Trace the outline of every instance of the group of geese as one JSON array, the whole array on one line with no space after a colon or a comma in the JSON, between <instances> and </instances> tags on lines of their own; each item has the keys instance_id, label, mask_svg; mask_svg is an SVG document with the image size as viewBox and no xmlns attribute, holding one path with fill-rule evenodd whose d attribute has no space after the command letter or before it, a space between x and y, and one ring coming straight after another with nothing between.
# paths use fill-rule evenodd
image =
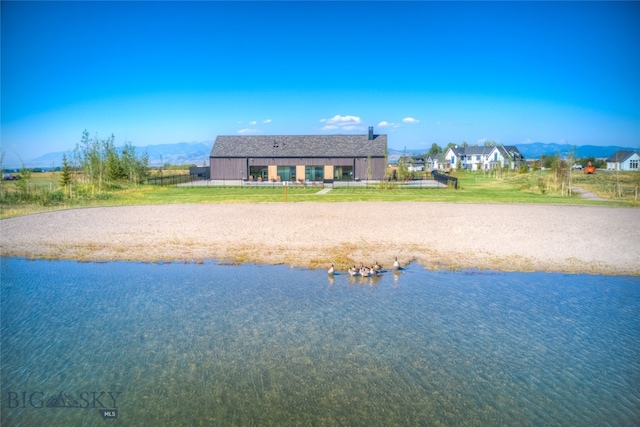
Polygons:
<instances>
[{"instance_id":1,"label":"group of geese","mask_svg":"<svg viewBox=\"0 0 640 427\"><path fill-rule=\"evenodd\" d=\"M375 277L383 272L383 267L376 261L373 266L369 267L365 266L361 261L359 269L354 265L347 270L350 276L353 277L359 276L364 277ZM396 270L402 269L396 256L393 265L393 269ZM331 266L328 270L328 273L331 277L336 271L334 263L333 262Z\"/></svg>"}]
</instances>

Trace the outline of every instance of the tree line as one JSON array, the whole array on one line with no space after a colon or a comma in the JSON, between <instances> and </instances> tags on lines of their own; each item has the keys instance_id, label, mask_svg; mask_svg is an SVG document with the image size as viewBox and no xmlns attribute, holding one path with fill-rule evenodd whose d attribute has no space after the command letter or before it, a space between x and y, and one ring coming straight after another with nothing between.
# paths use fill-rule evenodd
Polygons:
<instances>
[{"instance_id":1,"label":"tree line","mask_svg":"<svg viewBox=\"0 0 640 427\"><path fill-rule=\"evenodd\" d=\"M87 130L84 130L80 142L76 146L70 159L63 155L63 162L61 171L60 184L64 189L69 189L70 193L75 179L88 188L93 196L97 190L98 194L109 188L119 181L126 181L136 184L141 183L149 174L149 157L147 153L138 154L133 144L129 141L119 151L115 146L115 137L112 133L110 137L101 139L96 136L91 138ZM73 172L81 171L79 177Z\"/></svg>"},{"instance_id":2,"label":"tree line","mask_svg":"<svg viewBox=\"0 0 640 427\"><path fill-rule=\"evenodd\" d=\"M71 153L63 155L59 178L59 188L54 188L51 182L48 189L32 184L32 170L27 168L24 164L17 175L14 183L16 191L11 191L0 181L0 203L11 203L16 202L48 204L54 202L60 202L65 198L79 198L98 195L105 191L125 183L141 184L149 175L149 157L146 151L139 154L131 142L126 142L124 146L116 149L114 134L107 138L90 137L86 129L82 134L81 140ZM0 150L0 170L4 159L4 151Z\"/></svg>"}]
</instances>

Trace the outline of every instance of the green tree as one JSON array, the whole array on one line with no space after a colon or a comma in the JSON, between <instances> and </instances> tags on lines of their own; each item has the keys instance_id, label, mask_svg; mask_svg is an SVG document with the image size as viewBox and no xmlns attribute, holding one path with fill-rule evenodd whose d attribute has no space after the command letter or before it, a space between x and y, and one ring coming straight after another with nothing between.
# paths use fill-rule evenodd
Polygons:
<instances>
[{"instance_id":1,"label":"green tree","mask_svg":"<svg viewBox=\"0 0 640 427\"><path fill-rule=\"evenodd\" d=\"M126 142L122 150L120 161L124 173L129 181L135 182L135 162L136 158L135 149L131 142Z\"/></svg>"},{"instance_id":2,"label":"green tree","mask_svg":"<svg viewBox=\"0 0 640 427\"><path fill-rule=\"evenodd\" d=\"M551 168L553 176L554 184L554 191L557 191L559 182L563 190L565 185L567 184L568 170L567 163L561 159L559 155L552 157Z\"/></svg>"},{"instance_id":3,"label":"green tree","mask_svg":"<svg viewBox=\"0 0 640 427\"><path fill-rule=\"evenodd\" d=\"M409 174L407 159L406 152L406 146L403 153L398 162L398 173L397 177L398 181L404 181L408 178Z\"/></svg>"},{"instance_id":4,"label":"green tree","mask_svg":"<svg viewBox=\"0 0 640 427\"><path fill-rule=\"evenodd\" d=\"M63 154L62 161L62 166L60 180L60 186L65 187L67 187L71 182L71 169L67 159L66 154Z\"/></svg>"},{"instance_id":5,"label":"green tree","mask_svg":"<svg viewBox=\"0 0 640 427\"><path fill-rule=\"evenodd\" d=\"M139 183L148 176L149 170L148 172L149 166L148 165L149 161L147 153L145 152L140 156L137 155L136 150L132 143L129 140L122 149L121 160L123 171L129 181L135 184Z\"/></svg>"},{"instance_id":6,"label":"green tree","mask_svg":"<svg viewBox=\"0 0 640 427\"><path fill-rule=\"evenodd\" d=\"M554 155L547 155L543 154L540 158L541 167L545 168L546 169L552 169L554 164L558 164L556 163L559 162L560 158L558 154Z\"/></svg>"},{"instance_id":7,"label":"green tree","mask_svg":"<svg viewBox=\"0 0 640 427\"><path fill-rule=\"evenodd\" d=\"M565 175L566 185L566 193L569 197L572 195L572 186L573 170L573 166L576 162L577 158L576 153L578 148L574 145L571 150L567 154L567 160L566 158L567 170Z\"/></svg>"},{"instance_id":8,"label":"green tree","mask_svg":"<svg viewBox=\"0 0 640 427\"><path fill-rule=\"evenodd\" d=\"M23 165L18 175L18 179L15 184L18 191L19 198L26 201L30 198L30 179L32 174L31 170L27 169L23 163Z\"/></svg>"},{"instance_id":9,"label":"green tree","mask_svg":"<svg viewBox=\"0 0 640 427\"><path fill-rule=\"evenodd\" d=\"M79 143L74 150L74 158L81 171L84 183L90 187L93 195L97 186L98 194L103 190L103 184L107 185L117 180L126 179L137 184L149 175L149 158L146 152L142 155L138 156L131 142L127 142L123 148L120 157L114 143L116 137L112 134L109 138L100 140L98 137L90 138L89 133L85 130Z\"/></svg>"},{"instance_id":10,"label":"green tree","mask_svg":"<svg viewBox=\"0 0 640 427\"><path fill-rule=\"evenodd\" d=\"M590 161L595 167L596 161L595 157L591 156L589 157L581 158L578 162L583 168L587 166Z\"/></svg>"},{"instance_id":11,"label":"green tree","mask_svg":"<svg viewBox=\"0 0 640 427\"><path fill-rule=\"evenodd\" d=\"M120 158L119 159L118 154L114 144L113 145L113 140L108 140L104 142L104 147L106 158L106 163L107 175L110 181L117 181L126 178L126 174Z\"/></svg>"},{"instance_id":12,"label":"green tree","mask_svg":"<svg viewBox=\"0 0 640 427\"><path fill-rule=\"evenodd\" d=\"M149 163L149 154L145 151L140 158L136 160L135 167L137 179L141 181L148 177L150 172Z\"/></svg>"},{"instance_id":13,"label":"green tree","mask_svg":"<svg viewBox=\"0 0 640 427\"><path fill-rule=\"evenodd\" d=\"M442 153L442 149L438 144L434 143L433 143L430 149L427 154L430 155L436 155Z\"/></svg>"},{"instance_id":14,"label":"green tree","mask_svg":"<svg viewBox=\"0 0 640 427\"><path fill-rule=\"evenodd\" d=\"M90 186L92 195L95 191L95 184L101 176L101 159L99 143L97 138L90 138L87 130L84 130L80 142L76 146L74 153L75 158L82 171L82 177L84 184Z\"/></svg>"},{"instance_id":15,"label":"green tree","mask_svg":"<svg viewBox=\"0 0 640 427\"><path fill-rule=\"evenodd\" d=\"M386 180L389 179L389 167L388 154L388 150L386 146L385 148L385 154L384 158L385 164L385 175L384 179ZM203 166L207 164L205 162L205 164Z\"/></svg>"}]
</instances>

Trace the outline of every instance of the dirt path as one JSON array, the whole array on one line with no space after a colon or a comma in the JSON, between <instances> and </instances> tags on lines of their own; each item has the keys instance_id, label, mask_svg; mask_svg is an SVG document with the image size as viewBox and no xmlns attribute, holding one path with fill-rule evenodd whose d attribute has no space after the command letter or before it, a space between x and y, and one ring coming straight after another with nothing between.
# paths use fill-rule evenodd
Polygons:
<instances>
[{"instance_id":1,"label":"dirt path","mask_svg":"<svg viewBox=\"0 0 640 427\"><path fill-rule=\"evenodd\" d=\"M594 193L587 190L583 188L574 186L570 188L575 192L577 193L583 198L588 200L599 201L612 201L609 199L607 199L600 197Z\"/></svg>"}]
</instances>

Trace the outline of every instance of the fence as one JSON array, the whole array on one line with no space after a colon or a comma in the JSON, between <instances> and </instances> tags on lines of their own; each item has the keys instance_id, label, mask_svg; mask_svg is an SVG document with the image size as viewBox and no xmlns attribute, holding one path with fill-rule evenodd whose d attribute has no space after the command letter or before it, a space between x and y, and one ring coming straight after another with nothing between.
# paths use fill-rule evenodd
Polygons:
<instances>
[{"instance_id":1,"label":"fence","mask_svg":"<svg viewBox=\"0 0 640 427\"><path fill-rule=\"evenodd\" d=\"M398 181L389 180L383 181L368 181L334 181L333 186L334 188L343 187L353 187L374 188L397 189L433 188L441 188L444 186L434 180L420 180Z\"/></svg>"},{"instance_id":2,"label":"fence","mask_svg":"<svg viewBox=\"0 0 640 427\"><path fill-rule=\"evenodd\" d=\"M442 174L436 171L435 170L432 174L433 179L438 182L447 186L447 187L451 186L455 189L458 189L458 179L445 174Z\"/></svg>"},{"instance_id":3,"label":"fence","mask_svg":"<svg viewBox=\"0 0 640 427\"><path fill-rule=\"evenodd\" d=\"M237 180L211 180L193 179L192 181L179 184L182 187L186 186L195 187L255 187L259 188L291 186L292 187L308 187L310 186L322 188L326 185L323 181L309 181L302 183L298 182L280 181L270 181L266 180L261 182L235 179Z\"/></svg>"},{"instance_id":4,"label":"fence","mask_svg":"<svg viewBox=\"0 0 640 427\"><path fill-rule=\"evenodd\" d=\"M145 180L145 184L152 185L158 185L162 186L167 185L175 185L187 182L194 181L195 178L196 177L188 174L183 174L179 175L174 175L160 176L150 177Z\"/></svg>"},{"instance_id":5,"label":"fence","mask_svg":"<svg viewBox=\"0 0 640 427\"><path fill-rule=\"evenodd\" d=\"M434 179L428 180L392 181L393 180L383 181L366 180L350 181L309 181L302 183L297 182L295 183L285 181L279 182L265 181L261 182L241 180L204 180L196 175L183 175L160 176L149 178L144 183L151 185L169 185L199 187L236 187L240 186L245 187L281 187L285 185L295 187L305 186L338 188L342 187L400 189L431 188L442 188L451 185L457 189L457 179L444 175L438 174L434 175Z\"/></svg>"}]
</instances>

